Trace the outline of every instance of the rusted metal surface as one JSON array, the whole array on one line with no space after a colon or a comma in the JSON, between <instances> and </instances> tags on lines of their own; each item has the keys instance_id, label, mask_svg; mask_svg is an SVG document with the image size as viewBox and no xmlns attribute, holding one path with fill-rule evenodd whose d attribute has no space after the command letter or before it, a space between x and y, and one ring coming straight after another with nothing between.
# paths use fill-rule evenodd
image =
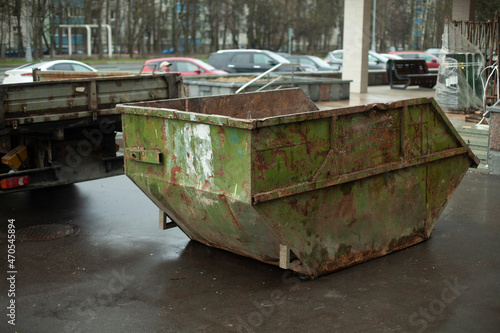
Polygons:
<instances>
[{"instance_id":1,"label":"rusted metal surface","mask_svg":"<svg viewBox=\"0 0 500 333\"><path fill-rule=\"evenodd\" d=\"M443 209L469 167L479 163L433 99L419 99L319 111L300 89L120 105L116 108L122 113L125 154L125 172L189 237L208 245L224 249L314 277L399 250L427 239ZM159 152L158 163L148 163L131 155L139 150Z\"/></svg>"},{"instance_id":2,"label":"rusted metal surface","mask_svg":"<svg viewBox=\"0 0 500 333\"><path fill-rule=\"evenodd\" d=\"M60 80L69 79L88 78L105 77L128 76L132 76L137 75L137 73L127 72L86 72L64 71L41 71L38 69L33 69L33 79L35 82L46 81Z\"/></svg>"},{"instance_id":3,"label":"rusted metal surface","mask_svg":"<svg viewBox=\"0 0 500 333\"><path fill-rule=\"evenodd\" d=\"M171 98L176 98L180 96L180 76L176 74L159 74L161 75L106 77L52 81L2 85L2 104L0 109L1 115L0 120L3 120L3 127L20 126L27 124L44 123L54 121L92 117L92 112L98 111L100 115L117 114L114 106L118 103L124 103Z\"/></svg>"}]
</instances>

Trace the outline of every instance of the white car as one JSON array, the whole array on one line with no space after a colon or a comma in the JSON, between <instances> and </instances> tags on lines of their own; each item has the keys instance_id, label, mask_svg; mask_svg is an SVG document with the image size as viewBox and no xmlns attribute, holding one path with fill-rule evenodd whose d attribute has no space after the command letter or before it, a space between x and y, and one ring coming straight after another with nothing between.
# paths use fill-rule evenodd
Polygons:
<instances>
[{"instance_id":1,"label":"white car","mask_svg":"<svg viewBox=\"0 0 500 333\"><path fill-rule=\"evenodd\" d=\"M4 77L3 84L17 83L28 82L33 82L33 76L32 72L34 68L38 68L42 71L67 71L90 72L97 72L96 69L83 63L77 61L69 60L56 60L54 61L47 61L27 64L5 72Z\"/></svg>"}]
</instances>

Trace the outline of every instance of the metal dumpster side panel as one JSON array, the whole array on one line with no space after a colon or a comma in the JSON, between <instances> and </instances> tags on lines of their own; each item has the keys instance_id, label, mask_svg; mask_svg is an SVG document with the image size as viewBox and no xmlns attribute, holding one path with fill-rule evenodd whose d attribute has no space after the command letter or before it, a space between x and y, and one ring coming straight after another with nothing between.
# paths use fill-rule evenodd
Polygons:
<instances>
[{"instance_id":1,"label":"metal dumpster side panel","mask_svg":"<svg viewBox=\"0 0 500 333\"><path fill-rule=\"evenodd\" d=\"M144 192L155 198L157 205L170 216L185 233L192 239L208 245L266 262L276 264L279 250L279 244L272 231L256 212L251 205L238 201L234 201L225 196L177 185L155 179L157 180L148 180ZM142 182L139 186L144 186Z\"/></svg>"},{"instance_id":2,"label":"metal dumpster side panel","mask_svg":"<svg viewBox=\"0 0 500 333\"><path fill-rule=\"evenodd\" d=\"M329 152L330 142L330 123L328 119L316 119L310 121L298 122L258 128L253 131L252 140L252 148L253 152L252 161L252 192L255 193L271 191L277 188L283 188L311 180L322 165Z\"/></svg>"},{"instance_id":3,"label":"metal dumpster side panel","mask_svg":"<svg viewBox=\"0 0 500 333\"><path fill-rule=\"evenodd\" d=\"M238 128L219 126L176 119L168 119L168 113L152 116L123 114L123 132L125 152L125 172L143 192L171 217L190 238L211 246L217 247L254 258L265 262L276 263L279 251L279 244L272 231L252 207L250 191L250 139L251 131ZM132 154L140 150L156 152L161 156L159 164L134 160Z\"/></svg>"},{"instance_id":4,"label":"metal dumpster side panel","mask_svg":"<svg viewBox=\"0 0 500 333\"><path fill-rule=\"evenodd\" d=\"M282 237L287 240L291 250L302 264L310 269L309 275L313 277L372 259L427 239L424 231L426 214L425 189L425 166L415 167L377 175L359 180L278 199L274 202L262 202L255 207ZM279 216L287 216L286 220L278 220ZM271 221L282 221L275 224Z\"/></svg>"},{"instance_id":5,"label":"metal dumpster side panel","mask_svg":"<svg viewBox=\"0 0 500 333\"><path fill-rule=\"evenodd\" d=\"M439 216L470 165L475 163L475 156L471 154L463 141L447 124L445 117L430 99L419 103L379 109L375 107L355 110L320 120L304 120L299 127L292 123L278 124L263 131L255 131L252 186L255 207L278 236L281 242L288 247L297 258L303 273L315 276L384 255L425 240L429 237ZM312 163L309 154L314 150L302 148L314 146L317 140L331 152L321 151L322 163ZM308 137L309 132L325 136L319 140L315 137ZM285 163L293 157L294 163Z\"/></svg>"},{"instance_id":6,"label":"metal dumpster side panel","mask_svg":"<svg viewBox=\"0 0 500 333\"><path fill-rule=\"evenodd\" d=\"M257 127L252 137L252 194L254 203L303 192L344 182L357 180L368 176L408 167L455 155L464 154L469 155L473 165L476 158L464 142L445 120L446 116L431 99L424 99L417 103L413 100L382 105L365 106L326 111L327 117L316 119L305 119L298 123L288 122L266 127Z\"/></svg>"},{"instance_id":7,"label":"metal dumpster side panel","mask_svg":"<svg viewBox=\"0 0 500 333\"><path fill-rule=\"evenodd\" d=\"M273 232L262 219L252 205L238 201L233 201L227 197L177 185L167 182L139 175L129 176L136 185L163 211L167 214L190 239L195 240L209 246L215 247L246 256L271 264L278 264L279 243Z\"/></svg>"},{"instance_id":8,"label":"metal dumpster side panel","mask_svg":"<svg viewBox=\"0 0 500 333\"><path fill-rule=\"evenodd\" d=\"M471 163L470 158L464 154L426 164L427 170L426 180L427 184L426 203L427 207L426 228L427 235L430 236L435 224L460 183L465 175Z\"/></svg>"},{"instance_id":9,"label":"metal dumpster side panel","mask_svg":"<svg viewBox=\"0 0 500 333\"><path fill-rule=\"evenodd\" d=\"M250 132L237 128L225 127L174 119L169 119L158 116L144 116L128 114L123 114L124 152L126 161L125 166L126 174L131 175L145 173L154 178L183 186L223 195L245 202L251 202L250 189L250 152L247 148L250 144ZM140 162L133 159L132 154L140 150L149 151L156 151L161 157L161 162L157 164Z\"/></svg>"}]
</instances>

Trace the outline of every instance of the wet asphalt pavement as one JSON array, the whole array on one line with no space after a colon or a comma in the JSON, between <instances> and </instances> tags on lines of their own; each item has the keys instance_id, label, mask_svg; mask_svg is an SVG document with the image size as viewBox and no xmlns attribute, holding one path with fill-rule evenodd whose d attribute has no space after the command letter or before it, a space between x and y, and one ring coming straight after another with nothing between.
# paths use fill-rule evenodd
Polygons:
<instances>
[{"instance_id":1,"label":"wet asphalt pavement","mask_svg":"<svg viewBox=\"0 0 500 333\"><path fill-rule=\"evenodd\" d=\"M121 176L56 188L0 196L0 244L2 281L0 285L1 332L455 332L498 332L500 327L500 219L500 177L468 173L438 222L430 240L402 251L310 281L304 281L279 268L190 241L179 229L158 230L158 208L125 176ZM9 219L16 219L13 223L19 235L25 227L42 224L70 224L79 228L79 232L61 239L45 241L15 241L15 285L8 282L7 240ZM15 326L9 324L9 302L15 300ZM8 294L14 285L14 297Z\"/></svg>"}]
</instances>

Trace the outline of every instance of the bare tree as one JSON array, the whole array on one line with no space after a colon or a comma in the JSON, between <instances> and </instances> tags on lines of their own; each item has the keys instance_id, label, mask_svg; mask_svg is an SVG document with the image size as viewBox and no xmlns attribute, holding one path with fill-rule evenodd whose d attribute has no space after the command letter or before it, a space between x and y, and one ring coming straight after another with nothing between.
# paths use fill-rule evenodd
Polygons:
<instances>
[{"instance_id":1,"label":"bare tree","mask_svg":"<svg viewBox=\"0 0 500 333\"><path fill-rule=\"evenodd\" d=\"M4 45L6 44L7 48L11 47L10 31L11 23L11 14L12 10L10 0L2 0L0 3L0 38L2 42L0 45L0 53L1 51L0 57L5 59L5 52ZM7 40L7 43L4 41Z\"/></svg>"},{"instance_id":2,"label":"bare tree","mask_svg":"<svg viewBox=\"0 0 500 333\"><path fill-rule=\"evenodd\" d=\"M31 25L32 31L31 35L33 43L33 56L36 61L42 57L43 57L44 42L45 20L47 16L48 12L48 0L32 0L30 14L31 12Z\"/></svg>"},{"instance_id":3,"label":"bare tree","mask_svg":"<svg viewBox=\"0 0 500 333\"><path fill-rule=\"evenodd\" d=\"M103 52L101 33L102 27L113 14L114 46L116 50L123 45L127 46L130 57L136 49L144 56L148 53L158 53L170 46L177 55L182 48L186 54L201 52L200 41L207 40L210 52L221 48L235 48L241 46L240 35L245 33L248 41L246 47L276 50L287 49L288 28L294 28L295 46L302 52L316 53L328 51L341 45L344 0L104 0L84 0L84 22L98 24L92 48L102 57ZM386 0L377 2L377 20L376 43L378 51L386 51L389 46L400 48L412 48L413 24L415 16L414 10L417 0ZM45 44L52 52L56 47L56 36L60 36L58 48L62 52L63 32L57 25L68 22L71 7L81 7L82 1L69 1L31 0L33 44L38 57ZM421 47L425 48L439 45L445 17L450 15L452 0L427 0ZM21 27L24 8L22 0L0 0L2 28L0 35L4 41L10 35L8 28L12 26L16 27L18 37L13 41L22 56L24 47ZM477 17L485 17L499 7L500 0L476 0ZM47 28L42 26L47 17L51 23ZM44 39L47 34L49 40Z\"/></svg>"},{"instance_id":4,"label":"bare tree","mask_svg":"<svg viewBox=\"0 0 500 333\"><path fill-rule=\"evenodd\" d=\"M206 14L209 28L208 32L208 36L210 40L210 51L216 51L219 47L219 35L220 25L222 18L222 14L223 2L219 0L206 0L205 3Z\"/></svg>"},{"instance_id":5,"label":"bare tree","mask_svg":"<svg viewBox=\"0 0 500 333\"><path fill-rule=\"evenodd\" d=\"M23 2L19 1L14 1L14 4L12 8L12 15L16 18L16 22L15 23L18 36L17 41L17 46L18 54L20 57L24 57L23 37L22 30L21 18L23 10L22 11L23 6Z\"/></svg>"}]
</instances>

